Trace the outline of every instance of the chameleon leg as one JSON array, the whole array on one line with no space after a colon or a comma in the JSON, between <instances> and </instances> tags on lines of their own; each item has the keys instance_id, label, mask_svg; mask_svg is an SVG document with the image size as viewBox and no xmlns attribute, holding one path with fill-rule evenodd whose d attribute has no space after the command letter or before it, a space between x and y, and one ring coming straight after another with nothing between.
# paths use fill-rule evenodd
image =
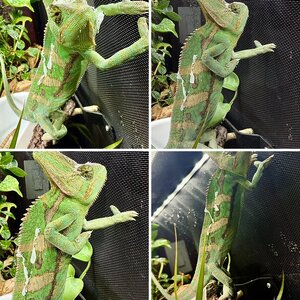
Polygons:
<instances>
[{"instance_id":1,"label":"chameleon leg","mask_svg":"<svg viewBox=\"0 0 300 300\"><path fill-rule=\"evenodd\" d=\"M262 175L264 170L270 163L274 156L274 154L263 161L262 162L258 161L255 161L254 164L257 168L257 169L254 175L253 176L252 181L247 181L249 180L243 181L238 181L242 186L249 190L251 190L255 188L259 181Z\"/></svg>"},{"instance_id":2,"label":"chameleon leg","mask_svg":"<svg viewBox=\"0 0 300 300\"><path fill-rule=\"evenodd\" d=\"M148 27L147 23L146 18L142 17L138 19L138 28L140 35L140 39L128 47L121 50L116 53L109 58L106 59L104 58L94 50L88 50L82 54L84 58L101 70L111 69L128 61L135 58L136 56L145 52L148 48Z\"/></svg>"},{"instance_id":3,"label":"chameleon leg","mask_svg":"<svg viewBox=\"0 0 300 300\"><path fill-rule=\"evenodd\" d=\"M61 123L63 123L62 120L58 120L54 125L49 118L49 117L42 116L37 114L35 114L34 117L37 123L44 129L47 134L46 133L43 137L44 140L44 138L47 140L57 140L61 138L67 134L67 128ZM60 125L60 126L57 125L61 124Z\"/></svg>"},{"instance_id":4,"label":"chameleon leg","mask_svg":"<svg viewBox=\"0 0 300 300\"><path fill-rule=\"evenodd\" d=\"M213 264L208 266L209 270L210 269L213 276L214 277L220 282L223 284L223 294L219 299L219 300L223 300L228 299L235 294L233 287L233 283L231 277L226 274L224 270L223 270L216 264Z\"/></svg>"},{"instance_id":5,"label":"chameleon leg","mask_svg":"<svg viewBox=\"0 0 300 300\"><path fill-rule=\"evenodd\" d=\"M231 60L232 52L232 48L230 47L225 43L222 42L204 51L201 58L204 65L209 68L212 72L219 76L224 78L228 76L233 72L239 61L240 60L236 59ZM220 55L224 56L222 57L224 58L220 59ZM216 58L217 56L219 59L218 61Z\"/></svg>"},{"instance_id":6,"label":"chameleon leg","mask_svg":"<svg viewBox=\"0 0 300 300\"><path fill-rule=\"evenodd\" d=\"M77 216L69 213L49 223L46 227L44 233L47 240L56 247L62 251L71 255L73 255L77 253L81 250L88 240L91 234L91 230L80 234L73 242L69 238L59 232L70 226L77 218Z\"/></svg>"},{"instance_id":7,"label":"chameleon leg","mask_svg":"<svg viewBox=\"0 0 300 300\"><path fill-rule=\"evenodd\" d=\"M130 221L135 221L134 217L138 217L138 213L135 211L129 211L121 212L114 206L110 207L114 215L110 217L98 218L99 219L89 220L91 221L84 220L83 229L86 230L93 230L106 228L116 224L125 222Z\"/></svg>"},{"instance_id":8,"label":"chameleon leg","mask_svg":"<svg viewBox=\"0 0 300 300\"><path fill-rule=\"evenodd\" d=\"M209 148L214 148L212 149L219 148L220 148L217 143L216 134L216 133L215 129L211 129L204 132L201 138L200 143L202 143L204 144L208 142Z\"/></svg>"},{"instance_id":9,"label":"chameleon leg","mask_svg":"<svg viewBox=\"0 0 300 300\"><path fill-rule=\"evenodd\" d=\"M257 41L254 41L256 48L252 49L244 50L236 52L233 53L232 57L235 59L243 59L252 57L269 52L274 52L274 50L276 47L277 46L273 43L268 44L264 45Z\"/></svg>"},{"instance_id":10,"label":"chameleon leg","mask_svg":"<svg viewBox=\"0 0 300 300\"><path fill-rule=\"evenodd\" d=\"M122 2L107 4L98 6L96 10L97 12L101 12L106 16L112 16L122 14L127 14L132 15L143 14L148 13L149 9L149 5L147 2L143 1L122 1Z\"/></svg>"}]
</instances>

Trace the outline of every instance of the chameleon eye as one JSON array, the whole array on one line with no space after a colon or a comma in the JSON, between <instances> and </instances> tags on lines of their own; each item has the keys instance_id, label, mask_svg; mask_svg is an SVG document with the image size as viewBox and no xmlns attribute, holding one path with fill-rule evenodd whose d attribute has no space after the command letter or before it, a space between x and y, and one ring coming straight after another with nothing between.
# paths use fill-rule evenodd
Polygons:
<instances>
[{"instance_id":1,"label":"chameleon eye","mask_svg":"<svg viewBox=\"0 0 300 300\"><path fill-rule=\"evenodd\" d=\"M93 177L93 168L91 166L87 165L82 165L77 168L77 171L79 171L81 176L87 180L91 180Z\"/></svg>"},{"instance_id":2,"label":"chameleon eye","mask_svg":"<svg viewBox=\"0 0 300 300\"><path fill-rule=\"evenodd\" d=\"M239 6L235 5L236 4L231 4L230 7L232 12L236 14L238 14L240 11Z\"/></svg>"},{"instance_id":3,"label":"chameleon eye","mask_svg":"<svg viewBox=\"0 0 300 300\"><path fill-rule=\"evenodd\" d=\"M62 15L61 10L58 6L52 5L51 4L49 8L50 10L49 15L52 20L58 25L61 24L62 20Z\"/></svg>"}]
</instances>

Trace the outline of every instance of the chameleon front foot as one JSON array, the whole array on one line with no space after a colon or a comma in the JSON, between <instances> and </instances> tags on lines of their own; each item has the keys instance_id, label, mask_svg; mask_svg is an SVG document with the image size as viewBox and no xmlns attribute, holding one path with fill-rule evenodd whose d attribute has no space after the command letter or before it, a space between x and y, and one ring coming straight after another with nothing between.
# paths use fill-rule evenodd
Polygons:
<instances>
[{"instance_id":1,"label":"chameleon front foot","mask_svg":"<svg viewBox=\"0 0 300 300\"><path fill-rule=\"evenodd\" d=\"M139 214L135 211L130 211L120 212L115 206L111 205L110 208L116 218L117 222L124 222L131 221L135 221L135 217L139 216L137 215Z\"/></svg>"},{"instance_id":2,"label":"chameleon front foot","mask_svg":"<svg viewBox=\"0 0 300 300\"><path fill-rule=\"evenodd\" d=\"M84 230L93 230L106 228L114 225L120 223L131 221L135 221L135 219L138 215L139 214L135 211L130 211L120 212L118 208L112 205L110 208L113 214L113 216L95 219L90 221L84 220L83 227Z\"/></svg>"}]
</instances>

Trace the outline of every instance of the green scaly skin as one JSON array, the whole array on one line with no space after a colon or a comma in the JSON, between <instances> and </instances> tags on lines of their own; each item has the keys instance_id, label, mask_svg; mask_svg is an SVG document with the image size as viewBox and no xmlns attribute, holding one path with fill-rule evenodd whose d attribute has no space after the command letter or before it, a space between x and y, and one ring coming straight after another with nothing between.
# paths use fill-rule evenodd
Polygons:
<instances>
[{"instance_id":1,"label":"green scaly skin","mask_svg":"<svg viewBox=\"0 0 300 300\"><path fill-rule=\"evenodd\" d=\"M51 190L37 199L30 208L23 219L18 240L16 282L12 300L46 300L60 300L63 293L67 275L68 266L71 260L71 256L79 252L84 246L90 237L92 230L105 228L115 224L134 220L138 214L134 211L120 212L116 207L110 206L114 216L87 221L85 217L89 209L98 196L106 180L107 171L103 165L93 163L79 164L58 152L35 152L32 156L41 166L50 181Z\"/></svg>"},{"instance_id":2,"label":"green scaly skin","mask_svg":"<svg viewBox=\"0 0 300 300\"><path fill-rule=\"evenodd\" d=\"M214 278L223 284L223 294L218 300L230 299L235 293L230 275L222 268L223 263L230 249L238 228L244 200L244 191L254 189L261 177L265 168L269 165L273 157L271 156L262 162L256 161L257 155L253 155L249 152L238 152L234 155L222 152L209 152L208 154L218 166L217 170L210 180L206 198L205 214L202 229L199 246L198 257L195 274L190 285L189 285L178 294L178 300L189 300L196 299L197 288L198 286L203 252L205 246L205 269L204 282L203 286L205 286ZM253 162L257 169L251 181L247 180L248 171ZM166 299L176 299L173 296L164 294ZM157 286L162 292L161 287Z\"/></svg>"},{"instance_id":3,"label":"green scaly skin","mask_svg":"<svg viewBox=\"0 0 300 300\"><path fill-rule=\"evenodd\" d=\"M60 109L70 98L75 92L87 68L89 63L91 63L101 70L105 70L113 68L133 59L148 50L148 29L146 18L143 17L138 19L138 27L140 39L128 47L119 51L109 58L105 59L95 51L95 37L99 30L104 16L113 16L121 14L143 14L148 12L148 3L143 1L126 1L113 4L101 5L95 9L87 4L86 0L79 0L73 1L61 0L47 1L43 0L48 17L48 23L45 30L43 50L41 61L39 65L24 109L23 118L27 120L38 124L44 129L47 134L44 138L46 140L57 140L63 137L67 133L67 129L63 124L66 118L64 112ZM9 91L7 83L4 86L10 105L16 114L20 115L20 111L15 105ZM1 60L3 78L5 75L3 60Z\"/></svg>"},{"instance_id":4,"label":"green scaly skin","mask_svg":"<svg viewBox=\"0 0 300 300\"><path fill-rule=\"evenodd\" d=\"M237 2L229 4L222 0L197 0L205 17L206 21L205 25L194 31L183 46L179 62L179 68L177 78L177 85L171 122L171 129L169 139L166 148L193 148L195 141L199 138L200 142L203 143L213 140L212 145L216 145L215 138L215 133L209 129L215 126L223 120L231 107L232 103L223 103L222 89L224 78L230 75L234 70L240 59L248 58L261 54L274 51L275 44L261 45L258 41L255 42L256 48L237 52L233 51L240 37L244 30L248 17L248 8L245 4ZM206 136L202 135L206 132Z\"/></svg>"}]
</instances>

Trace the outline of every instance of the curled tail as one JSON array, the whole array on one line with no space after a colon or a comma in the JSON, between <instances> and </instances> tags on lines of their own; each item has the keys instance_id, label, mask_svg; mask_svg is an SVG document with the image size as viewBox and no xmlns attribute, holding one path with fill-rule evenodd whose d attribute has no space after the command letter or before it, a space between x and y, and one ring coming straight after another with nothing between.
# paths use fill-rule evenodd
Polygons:
<instances>
[{"instance_id":1,"label":"curled tail","mask_svg":"<svg viewBox=\"0 0 300 300\"><path fill-rule=\"evenodd\" d=\"M21 111L15 104L9 89L8 81L6 76L6 72L4 60L2 54L0 54L0 61L1 67L2 79L7 100L11 108L16 114L18 116L20 116L21 112Z\"/></svg>"}]
</instances>

